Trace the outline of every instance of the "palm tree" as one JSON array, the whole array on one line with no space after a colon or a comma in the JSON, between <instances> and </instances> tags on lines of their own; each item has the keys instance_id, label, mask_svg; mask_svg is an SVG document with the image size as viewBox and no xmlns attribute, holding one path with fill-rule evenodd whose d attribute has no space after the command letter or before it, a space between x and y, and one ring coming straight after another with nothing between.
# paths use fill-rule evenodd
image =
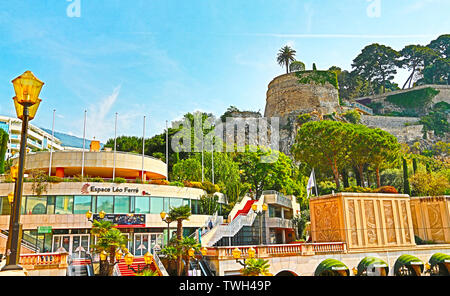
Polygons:
<instances>
[{"instance_id":1,"label":"palm tree","mask_svg":"<svg viewBox=\"0 0 450 296\"><path fill-rule=\"evenodd\" d=\"M258 276L260 275L265 276L270 275L269 270L270 267L269 260L259 259L247 259L245 263L246 263L246 267L241 270L242 275L247 276Z\"/></svg>"},{"instance_id":2,"label":"palm tree","mask_svg":"<svg viewBox=\"0 0 450 296\"><path fill-rule=\"evenodd\" d=\"M94 252L99 254L105 251L109 256L109 263L106 259L106 266L101 266L101 275L106 276L112 276L113 268L116 263L115 257L116 251L124 247L128 241L127 237L120 232L117 228L113 228L115 225L108 221L94 221L93 227L90 233L98 237L97 244L92 245L91 247ZM100 264L103 264L102 260Z\"/></svg>"},{"instance_id":3,"label":"palm tree","mask_svg":"<svg viewBox=\"0 0 450 296\"><path fill-rule=\"evenodd\" d=\"M188 252L191 248L195 250L195 253L199 251L201 246L197 241L195 238L189 237L184 237L180 243L181 251L181 253L185 260L185 270L184 272L186 276L187 276L189 268L190 258L188 254Z\"/></svg>"},{"instance_id":4,"label":"palm tree","mask_svg":"<svg viewBox=\"0 0 450 296\"><path fill-rule=\"evenodd\" d=\"M175 207L177 208L171 208L167 218L171 220L172 221L177 221L177 239L178 245L182 240L182 236L183 232L182 223L184 220L188 220L191 215L191 210L189 205L184 205L186 206ZM177 268L178 274L180 277L182 270L182 259L180 255L178 258L178 264Z\"/></svg>"},{"instance_id":5,"label":"palm tree","mask_svg":"<svg viewBox=\"0 0 450 296\"><path fill-rule=\"evenodd\" d=\"M289 66L290 62L295 61L295 57L296 51L290 47L286 45L286 46L280 49L277 57L277 61L279 64L279 65L283 67L284 65L286 68L286 72L288 75L289 71Z\"/></svg>"}]
</instances>

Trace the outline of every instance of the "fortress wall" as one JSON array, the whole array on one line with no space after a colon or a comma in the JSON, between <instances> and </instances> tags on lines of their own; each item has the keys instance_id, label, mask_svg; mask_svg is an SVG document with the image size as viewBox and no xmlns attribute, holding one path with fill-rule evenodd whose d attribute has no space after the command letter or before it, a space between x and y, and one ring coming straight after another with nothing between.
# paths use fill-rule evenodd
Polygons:
<instances>
[{"instance_id":1,"label":"fortress wall","mask_svg":"<svg viewBox=\"0 0 450 296\"><path fill-rule=\"evenodd\" d=\"M328 114L334 112L339 106L339 99L338 90L330 84L326 83L325 85L315 84L299 84L298 81L299 80L295 73L290 73L279 76L272 80L268 87L266 102L265 117L286 117L294 112L306 113L316 110L324 114Z\"/></svg>"}]
</instances>

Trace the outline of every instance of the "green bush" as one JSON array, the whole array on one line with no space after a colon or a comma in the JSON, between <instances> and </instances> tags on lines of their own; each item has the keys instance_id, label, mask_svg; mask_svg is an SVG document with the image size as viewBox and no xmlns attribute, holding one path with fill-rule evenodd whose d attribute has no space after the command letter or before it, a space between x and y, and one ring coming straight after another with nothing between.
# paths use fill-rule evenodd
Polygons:
<instances>
[{"instance_id":1,"label":"green bush","mask_svg":"<svg viewBox=\"0 0 450 296\"><path fill-rule=\"evenodd\" d=\"M348 112L341 114L351 123L356 124L360 123L361 117L360 113L358 111L354 110L349 110Z\"/></svg>"},{"instance_id":2,"label":"green bush","mask_svg":"<svg viewBox=\"0 0 450 296\"><path fill-rule=\"evenodd\" d=\"M118 184L125 183L126 183L126 180L127 179L118 177L114 179L113 182L114 183Z\"/></svg>"},{"instance_id":3,"label":"green bush","mask_svg":"<svg viewBox=\"0 0 450 296\"><path fill-rule=\"evenodd\" d=\"M205 191L209 194L212 194L219 191L217 186L208 181L206 181L202 183L202 186Z\"/></svg>"},{"instance_id":4,"label":"green bush","mask_svg":"<svg viewBox=\"0 0 450 296\"><path fill-rule=\"evenodd\" d=\"M343 189L343 192L360 193L371 193L372 191L372 189L370 188L364 188L360 186L352 186Z\"/></svg>"},{"instance_id":5,"label":"green bush","mask_svg":"<svg viewBox=\"0 0 450 296\"><path fill-rule=\"evenodd\" d=\"M100 177L93 177L95 178L90 178L90 182L104 183L102 182L104 182L104 179Z\"/></svg>"},{"instance_id":6,"label":"green bush","mask_svg":"<svg viewBox=\"0 0 450 296\"><path fill-rule=\"evenodd\" d=\"M387 101L401 107L409 109L415 109L422 108L430 104L433 98L438 94L439 94L439 90L436 90L430 87L425 88L402 93L393 95L387 97L386 100Z\"/></svg>"},{"instance_id":7,"label":"green bush","mask_svg":"<svg viewBox=\"0 0 450 296\"><path fill-rule=\"evenodd\" d=\"M185 187L184 183L177 181L173 181L169 183L170 186L183 187Z\"/></svg>"},{"instance_id":8,"label":"green bush","mask_svg":"<svg viewBox=\"0 0 450 296\"><path fill-rule=\"evenodd\" d=\"M337 89L338 89L338 81L337 77L336 72L332 71L317 71L313 70L315 71L307 71L297 72L295 73L299 80L298 82L301 84L312 84L312 83L324 85L327 83L329 83Z\"/></svg>"},{"instance_id":9,"label":"green bush","mask_svg":"<svg viewBox=\"0 0 450 296\"><path fill-rule=\"evenodd\" d=\"M337 191L335 183L330 181L321 181L323 182L319 182L318 186L320 191L320 194L323 195L331 194L334 190L335 192ZM315 192L315 190L312 191Z\"/></svg>"}]
</instances>

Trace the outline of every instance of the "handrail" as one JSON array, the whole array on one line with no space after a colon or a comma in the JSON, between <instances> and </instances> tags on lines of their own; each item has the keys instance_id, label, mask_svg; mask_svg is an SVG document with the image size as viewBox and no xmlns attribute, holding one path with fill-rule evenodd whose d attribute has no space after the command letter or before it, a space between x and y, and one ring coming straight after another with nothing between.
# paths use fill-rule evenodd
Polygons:
<instances>
[{"instance_id":1,"label":"handrail","mask_svg":"<svg viewBox=\"0 0 450 296\"><path fill-rule=\"evenodd\" d=\"M157 252L154 252L154 256L153 257L156 264L160 271L161 271L163 277L164 276L169 276L169 275L163 264L160 259Z\"/></svg>"},{"instance_id":2,"label":"handrail","mask_svg":"<svg viewBox=\"0 0 450 296\"><path fill-rule=\"evenodd\" d=\"M42 254L21 254L20 257L19 264L23 265L34 266L43 266L58 265L62 267L66 267L68 266L67 261L68 257L68 253L46 253Z\"/></svg>"},{"instance_id":3,"label":"handrail","mask_svg":"<svg viewBox=\"0 0 450 296\"><path fill-rule=\"evenodd\" d=\"M36 253L37 253L41 250L38 247L27 241L22 239L21 241L21 245L22 245L28 249L35 252ZM6 238L6 240L9 234L9 231L7 230L1 230L0 233L0 235L4 235Z\"/></svg>"}]
</instances>

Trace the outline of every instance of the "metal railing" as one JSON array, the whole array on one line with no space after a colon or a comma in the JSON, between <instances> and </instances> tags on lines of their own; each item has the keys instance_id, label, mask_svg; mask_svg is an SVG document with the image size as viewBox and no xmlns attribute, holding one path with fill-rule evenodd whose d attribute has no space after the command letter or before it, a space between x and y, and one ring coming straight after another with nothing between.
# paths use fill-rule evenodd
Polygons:
<instances>
[{"instance_id":1,"label":"metal railing","mask_svg":"<svg viewBox=\"0 0 450 296\"><path fill-rule=\"evenodd\" d=\"M35 245L23 239L21 241L21 245L25 247L31 251L35 252L36 253L40 252L40 249ZM1 230L0 233L0 235L2 235L7 239L9 232L10 231L5 230Z\"/></svg>"}]
</instances>

